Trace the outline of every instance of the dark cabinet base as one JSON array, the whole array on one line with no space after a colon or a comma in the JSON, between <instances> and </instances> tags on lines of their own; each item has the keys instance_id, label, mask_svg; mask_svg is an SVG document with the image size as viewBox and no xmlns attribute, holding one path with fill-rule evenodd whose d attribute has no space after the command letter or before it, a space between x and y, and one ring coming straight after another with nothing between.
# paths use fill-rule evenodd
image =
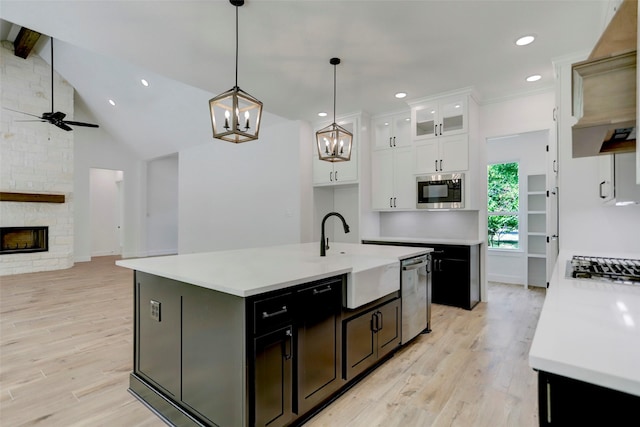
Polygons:
<instances>
[{"instance_id":1,"label":"dark cabinet base","mask_svg":"<svg viewBox=\"0 0 640 427\"><path fill-rule=\"evenodd\" d=\"M538 371L538 380L539 426L612 426L635 425L639 422L638 408L640 408L640 397L585 382L545 372Z\"/></svg>"}]
</instances>

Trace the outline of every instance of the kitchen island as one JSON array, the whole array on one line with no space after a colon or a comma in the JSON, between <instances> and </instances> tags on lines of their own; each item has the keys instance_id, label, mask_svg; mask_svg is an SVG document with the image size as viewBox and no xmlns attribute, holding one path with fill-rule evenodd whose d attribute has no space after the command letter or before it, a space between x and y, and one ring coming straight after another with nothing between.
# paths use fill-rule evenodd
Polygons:
<instances>
[{"instance_id":1,"label":"kitchen island","mask_svg":"<svg viewBox=\"0 0 640 427\"><path fill-rule=\"evenodd\" d=\"M173 425L218 426L290 425L301 422L390 355L400 344L401 321L400 282L400 261L431 252L429 248L403 247L332 243L326 257L319 257L319 243L292 245L117 261L117 265L134 269L134 368L130 378L130 391L164 420Z\"/></svg>"},{"instance_id":2,"label":"kitchen island","mask_svg":"<svg viewBox=\"0 0 640 427\"><path fill-rule=\"evenodd\" d=\"M538 372L540 426L567 425L622 425L631 421L637 422L637 409L640 405L640 285L567 278L565 273L568 260L575 254L561 252L556 263L529 353L529 365ZM620 258L638 258L624 254L620 254Z\"/></svg>"}]
</instances>

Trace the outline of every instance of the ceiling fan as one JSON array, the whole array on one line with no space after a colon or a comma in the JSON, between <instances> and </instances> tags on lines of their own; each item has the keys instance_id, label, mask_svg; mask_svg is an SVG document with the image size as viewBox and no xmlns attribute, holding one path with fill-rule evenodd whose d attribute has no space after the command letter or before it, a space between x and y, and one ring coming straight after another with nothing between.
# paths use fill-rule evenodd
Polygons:
<instances>
[{"instance_id":1,"label":"ceiling fan","mask_svg":"<svg viewBox=\"0 0 640 427\"><path fill-rule=\"evenodd\" d=\"M39 116L32 114L6 108L6 109L38 118L40 120L19 120L22 121L33 121L48 122L66 131L70 131L74 130L68 125L98 128L100 125L81 122L65 120L66 114L59 111L54 113L54 73L53 50L53 38L51 38L51 112L46 112Z\"/></svg>"}]
</instances>

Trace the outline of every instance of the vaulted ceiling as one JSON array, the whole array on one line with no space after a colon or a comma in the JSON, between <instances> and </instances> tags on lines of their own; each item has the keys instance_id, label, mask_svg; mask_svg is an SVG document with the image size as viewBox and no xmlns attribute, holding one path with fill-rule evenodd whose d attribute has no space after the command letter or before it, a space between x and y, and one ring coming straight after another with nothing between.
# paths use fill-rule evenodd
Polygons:
<instances>
[{"instance_id":1,"label":"vaulted ceiling","mask_svg":"<svg viewBox=\"0 0 640 427\"><path fill-rule=\"evenodd\" d=\"M554 87L553 61L567 55L590 52L605 27L607 12L617 1L597 0L499 0L397 1L367 0L247 0L239 10L239 86L263 102L269 118L266 122L283 118L317 122L319 110L333 114L333 69L328 60L335 55L343 60L337 69L337 115L363 110L371 114L397 111L408 106L405 101L472 85L484 102ZM234 86L235 46L235 9L228 0L122 1L45 1L3 0L0 9L0 39L15 37L11 23L55 38L55 69L77 90L77 99L106 131L130 147L143 158L153 158L212 140L207 99ZM42 37L33 51L48 61L48 37ZM520 48L513 43L521 35L535 34L536 42ZM531 74L540 74L543 79L531 84L524 80ZM409 95L403 101L393 95L401 90ZM140 86L141 77L149 81L149 87ZM108 103L109 98L117 101L115 108Z\"/></svg>"}]
</instances>

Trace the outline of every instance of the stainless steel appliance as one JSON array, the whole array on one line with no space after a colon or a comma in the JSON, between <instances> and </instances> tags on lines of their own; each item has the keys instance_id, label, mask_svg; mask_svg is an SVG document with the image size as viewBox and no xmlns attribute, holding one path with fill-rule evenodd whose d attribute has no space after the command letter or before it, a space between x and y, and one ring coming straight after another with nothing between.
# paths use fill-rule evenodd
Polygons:
<instances>
[{"instance_id":1,"label":"stainless steel appliance","mask_svg":"<svg viewBox=\"0 0 640 427\"><path fill-rule=\"evenodd\" d=\"M422 176L417 176L417 198L416 207L423 209L453 209L464 208L465 191L464 187L465 183L465 177L463 173L455 174L441 174Z\"/></svg>"},{"instance_id":2,"label":"stainless steel appliance","mask_svg":"<svg viewBox=\"0 0 640 427\"><path fill-rule=\"evenodd\" d=\"M640 286L640 259L612 258L601 257L579 256L575 255L571 260L567 262L566 277L570 278L585 279L610 282L620 284L627 284Z\"/></svg>"},{"instance_id":3,"label":"stainless steel appliance","mask_svg":"<svg viewBox=\"0 0 640 427\"><path fill-rule=\"evenodd\" d=\"M401 266L402 275L401 280L402 306L402 345L406 343L424 331L430 331L431 306L431 255L425 255L408 259L402 261Z\"/></svg>"}]
</instances>

